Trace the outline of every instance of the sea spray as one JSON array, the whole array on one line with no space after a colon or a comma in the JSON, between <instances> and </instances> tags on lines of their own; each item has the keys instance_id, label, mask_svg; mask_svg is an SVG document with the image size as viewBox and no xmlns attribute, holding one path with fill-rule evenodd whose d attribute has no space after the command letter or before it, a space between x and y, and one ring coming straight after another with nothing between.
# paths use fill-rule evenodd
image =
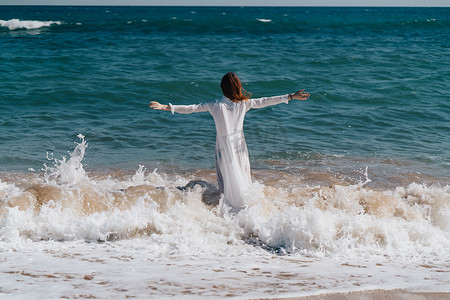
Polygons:
<instances>
[{"instance_id":1,"label":"sea spray","mask_svg":"<svg viewBox=\"0 0 450 300\"><path fill-rule=\"evenodd\" d=\"M47 154L47 159L52 161L52 165L48 166L47 164L44 164L44 177L46 182L48 183L52 182L62 184L76 184L83 180L88 180L88 178L82 164L86 149L89 146L85 140L85 136L81 134L76 135L81 141L70 155L70 159L68 161L65 156L60 160L55 158L51 155Z\"/></svg>"}]
</instances>

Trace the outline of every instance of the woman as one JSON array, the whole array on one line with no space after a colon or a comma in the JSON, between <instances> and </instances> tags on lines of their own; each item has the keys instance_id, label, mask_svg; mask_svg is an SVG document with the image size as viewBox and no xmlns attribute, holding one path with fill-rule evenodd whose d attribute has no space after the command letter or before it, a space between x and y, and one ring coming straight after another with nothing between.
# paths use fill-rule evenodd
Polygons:
<instances>
[{"instance_id":1,"label":"woman","mask_svg":"<svg viewBox=\"0 0 450 300\"><path fill-rule=\"evenodd\" d=\"M281 96L260 98L258 99L249 99L249 94L243 89L240 81L235 73L230 72L223 76L221 83L221 88L223 93L223 97L215 101L192 105L164 105L154 101L150 102L149 106L154 109L175 112L185 114L208 111L210 112L214 119L217 133L215 154L217 175L220 193L224 193L224 204L237 211L245 207L245 202L243 198L245 193L251 185L250 166L248 152L243 132L243 125L245 113L252 108L260 108L281 103L287 103L291 99L306 100L310 95L302 90L295 93Z\"/></svg>"}]
</instances>

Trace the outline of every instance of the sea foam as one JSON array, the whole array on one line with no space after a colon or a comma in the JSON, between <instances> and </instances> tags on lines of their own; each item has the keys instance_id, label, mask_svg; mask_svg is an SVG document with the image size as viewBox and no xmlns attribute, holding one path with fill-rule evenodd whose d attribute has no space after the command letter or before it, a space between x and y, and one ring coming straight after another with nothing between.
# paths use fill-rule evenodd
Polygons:
<instances>
[{"instance_id":1,"label":"sea foam","mask_svg":"<svg viewBox=\"0 0 450 300\"><path fill-rule=\"evenodd\" d=\"M47 21L27 20L11 19L9 20L0 20L0 27L6 27L10 30L23 29L37 29L45 27L48 27L54 24L59 25L63 23L59 21Z\"/></svg>"},{"instance_id":2,"label":"sea foam","mask_svg":"<svg viewBox=\"0 0 450 300\"><path fill-rule=\"evenodd\" d=\"M207 222L210 229L214 231L212 224L221 223L223 228L215 232L224 240L232 240L236 243L255 243L273 251L289 253L301 252L310 255L328 255L351 249L364 249L377 252L389 250L398 253L408 253L413 256L424 252L447 251L450 247L450 186L430 186L414 183L391 190L374 190L366 186L370 181L366 170L366 180L354 185L336 184L329 186L320 185L311 187L302 185L288 174L280 174L281 181L255 182L247 198L248 208L235 215L222 217L219 206L202 203L204 188L198 185L188 189L178 189L194 179L214 181L214 177L197 178L192 174L177 174L173 176L155 171L148 173L142 165L134 174L123 172L91 174L85 171L82 162L88 145L83 135L77 135L80 140L68 159L48 158L52 164L44 166L44 174L31 173L15 179L10 177L0 182L0 239L9 240L24 237L34 240L86 240L90 241L133 238L156 233L168 239L181 238L180 243L192 232L199 232L196 239L208 244L212 233L205 231L198 221Z\"/></svg>"}]
</instances>

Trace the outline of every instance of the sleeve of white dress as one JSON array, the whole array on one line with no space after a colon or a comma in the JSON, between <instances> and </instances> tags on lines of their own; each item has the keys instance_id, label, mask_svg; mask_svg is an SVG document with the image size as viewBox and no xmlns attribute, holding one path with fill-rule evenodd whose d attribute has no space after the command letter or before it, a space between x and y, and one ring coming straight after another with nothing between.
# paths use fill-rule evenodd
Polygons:
<instances>
[{"instance_id":1,"label":"sleeve of white dress","mask_svg":"<svg viewBox=\"0 0 450 300\"><path fill-rule=\"evenodd\" d=\"M172 114L176 113L175 112L183 114L189 114L197 112L204 112L209 110L208 107L208 103L203 103L191 105L174 105L170 103L169 104Z\"/></svg>"},{"instance_id":2,"label":"sleeve of white dress","mask_svg":"<svg viewBox=\"0 0 450 300\"><path fill-rule=\"evenodd\" d=\"M288 103L289 101L289 94L286 94L286 95L270 97L266 97L255 99L249 99L248 109L255 108L262 108L268 106L275 105L281 103Z\"/></svg>"}]
</instances>

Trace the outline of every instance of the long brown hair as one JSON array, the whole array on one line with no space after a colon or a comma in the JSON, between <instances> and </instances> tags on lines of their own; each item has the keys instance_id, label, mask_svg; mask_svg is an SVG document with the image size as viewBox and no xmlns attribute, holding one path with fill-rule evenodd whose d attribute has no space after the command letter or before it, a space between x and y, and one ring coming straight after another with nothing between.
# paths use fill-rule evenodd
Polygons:
<instances>
[{"instance_id":1,"label":"long brown hair","mask_svg":"<svg viewBox=\"0 0 450 300\"><path fill-rule=\"evenodd\" d=\"M221 88L223 93L226 97L234 102L243 101L248 100L251 96L251 94L246 91L242 88L242 86L241 82L236 74L232 72L228 72L230 73L225 74L222 79L221 82Z\"/></svg>"}]
</instances>

